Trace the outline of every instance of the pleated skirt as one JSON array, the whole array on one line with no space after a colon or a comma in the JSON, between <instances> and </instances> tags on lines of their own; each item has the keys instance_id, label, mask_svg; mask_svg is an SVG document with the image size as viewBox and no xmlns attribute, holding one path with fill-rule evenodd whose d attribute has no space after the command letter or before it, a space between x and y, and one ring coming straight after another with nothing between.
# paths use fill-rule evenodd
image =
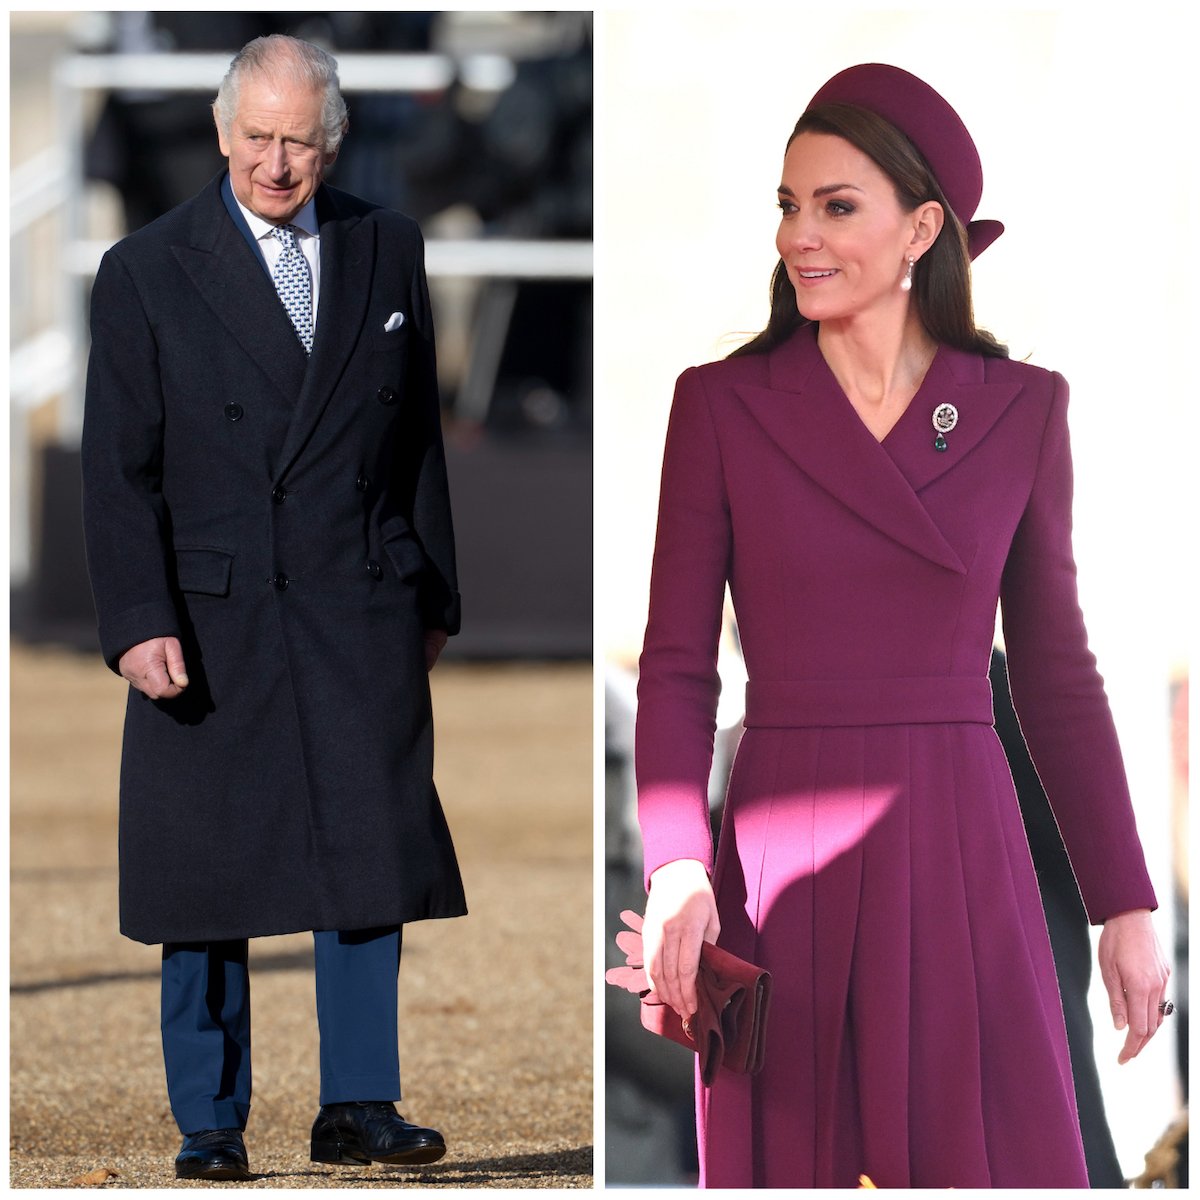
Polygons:
<instances>
[{"instance_id":1,"label":"pleated skirt","mask_svg":"<svg viewBox=\"0 0 1200 1200\"><path fill-rule=\"evenodd\" d=\"M714 878L724 947L771 970L774 982L764 1069L752 1078L722 1071L711 1090L697 1086L702 1187L854 1187L865 1173L878 1188L1088 1187L1061 1005L1037 883L1008 766L994 730L984 723L963 723L831 728L750 728L742 739L730 783Z\"/></svg>"}]
</instances>

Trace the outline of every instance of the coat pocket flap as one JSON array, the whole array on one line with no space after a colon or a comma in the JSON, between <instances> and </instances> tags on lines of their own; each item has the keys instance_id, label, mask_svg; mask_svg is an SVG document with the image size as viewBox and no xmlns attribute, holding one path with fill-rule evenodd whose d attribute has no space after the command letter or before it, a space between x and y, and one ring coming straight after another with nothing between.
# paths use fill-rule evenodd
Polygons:
<instances>
[{"instance_id":1,"label":"coat pocket flap","mask_svg":"<svg viewBox=\"0 0 1200 1200\"><path fill-rule=\"evenodd\" d=\"M222 596L226 596L229 591L233 553L213 548L178 548L176 552L176 568L178 585L182 591Z\"/></svg>"},{"instance_id":2,"label":"coat pocket flap","mask_svg":"<svg viewBox=\"0 0 1200 1200\"><path fill-rule=\"evenodd\" d=\"M392 538L384 543L384 550L401 579L408 579L418 574L425 569L426 563L425 556L415 538L408 533Z\"/></svg>"}]
</instances>

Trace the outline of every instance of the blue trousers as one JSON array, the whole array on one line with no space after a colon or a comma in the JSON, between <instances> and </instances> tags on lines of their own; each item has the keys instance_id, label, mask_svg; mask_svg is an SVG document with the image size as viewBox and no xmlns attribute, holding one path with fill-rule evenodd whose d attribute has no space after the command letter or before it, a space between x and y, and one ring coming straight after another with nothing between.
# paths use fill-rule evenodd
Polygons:
<instances>
[{"instance_id":1,"label":"blue trousers","mask_svg":"<svg viewBox=\"0 0 1200 1200\"><path fill-rule=\"evenodd\" d=\"M247 940L205 943L166 943L163 947L161 1020L168 1093L173 1114L183 1134L223 1128L245 1128L251 1104L250 1001ZM401 929L395 927L347 932L314 931L316 999L320 1044L320 1103L400 1099L397 976L401 946Z\"/></svg>"}]
</instances>

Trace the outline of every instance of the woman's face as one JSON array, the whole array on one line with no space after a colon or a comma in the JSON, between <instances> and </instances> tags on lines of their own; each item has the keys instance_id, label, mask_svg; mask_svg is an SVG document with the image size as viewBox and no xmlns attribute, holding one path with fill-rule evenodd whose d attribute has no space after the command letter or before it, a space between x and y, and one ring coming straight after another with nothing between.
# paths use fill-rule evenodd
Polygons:
<instances>
[{"instance_id":1,"label":"woman's face","mask_svg":"<svg viewBox=\"0 0 1200 1200\"><path fill-rule=\"evenodd\" d=\"M779 202L782 214L776 244L796 294L798 308L803 317L824 323L906 312L910 294L899 287L907 270L909 254L919 258L932 239L921 234L921 215L928 205L910 214L901 208L890 180L874 162L842 137L807 131L794 138L785 155Z\"/></svg>"}]
</instances>

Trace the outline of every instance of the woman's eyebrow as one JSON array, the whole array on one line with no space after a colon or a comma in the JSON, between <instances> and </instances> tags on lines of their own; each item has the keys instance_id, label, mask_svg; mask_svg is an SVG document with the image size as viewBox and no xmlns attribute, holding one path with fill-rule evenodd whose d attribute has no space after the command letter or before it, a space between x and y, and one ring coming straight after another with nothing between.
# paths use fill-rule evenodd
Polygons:
<instances>
[{"instance_id":1,"label":"woman's eyebrow","mask_svg":"<svg viewBox=\"0 0 1200 1200\"><path fill-rule=\"evenodd\" d=\"M836 184L825 185L814 190L812 194L815 199L842 190L853 190L863 192L862 188L849 183L834 183ZM786 184L780 184L777 190L778 194L794 197L795 193Z\"/></svg>"}]
</instances>

